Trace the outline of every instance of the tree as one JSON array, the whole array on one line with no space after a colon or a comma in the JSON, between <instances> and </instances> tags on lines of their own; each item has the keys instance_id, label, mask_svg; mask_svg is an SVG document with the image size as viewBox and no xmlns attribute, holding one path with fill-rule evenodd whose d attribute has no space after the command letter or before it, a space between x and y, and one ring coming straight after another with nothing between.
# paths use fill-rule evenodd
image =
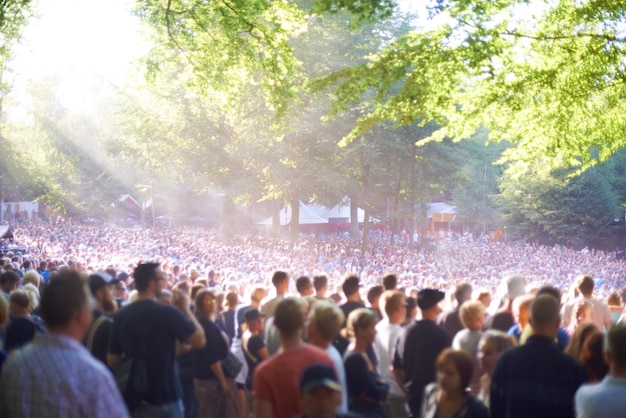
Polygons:
<instances>
[{"instance_id":1,"label":"tree","mask_svg":"<svg viewBox=\"0 0 626 418\"><path fill-rule=\"evenodd\" d=\"M626 17L626 2L595 2L504 0L489 1L465 0L437 0L431 10L432 17L444 22L428 30L414 31L398 39L362 65L341 70L312 84L316 91L330 86L337 95L334 111L341 111L375 91L377 104L359 121L347 140L356 138L382 121L391 121L399 125L435 121L442 126L430 139L454 138L458 140L468 138L481 126L489 129L490 140L506 140L515 145L504 154L507 159L531 161L541 159L552 164L566 164L584 169L603 161L626 144L626 125L622 116L626 110L626 68L623 64L626 57L626 38L623 31L623 22Z\"/></svg>"}]
</instances>

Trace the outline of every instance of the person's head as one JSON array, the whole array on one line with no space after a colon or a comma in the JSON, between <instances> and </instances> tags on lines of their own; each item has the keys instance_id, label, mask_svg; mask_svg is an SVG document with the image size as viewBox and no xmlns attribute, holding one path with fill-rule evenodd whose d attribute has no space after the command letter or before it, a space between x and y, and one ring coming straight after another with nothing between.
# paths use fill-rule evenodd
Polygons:
<instances>
[{"instance_id":1,"label":"person's head","mask_svg":"<svg viewBox=\"0 0 626 418\"><path fill-rule=\"evenodd\" d=\"M426 288L419 291L417 297L417 304L421 311L423 319L435 320L439 314L442 310L438 304L445 298L445 294L438 290L430 288Z\"/></svg>"},{"instance_id":2,"label":"person's head","mask_svg":"<svg viewBox=\"0 0 626 418\"><path fill-rule=\"evenodd\" d=\"M239 303L239 298L238 293L237 293L233 291L229 291L225 296L225 305L226 309L231 310L235 310Z\"/></svg>"},{"instance_id":3,"label":"person's head","mask_svg":"<svg viewBox=\"0 0 626 418\"><path fill-rule=\"evenodd\" d=\"M594 280L593 279L590 275L584 275L578 278L578 289L583 296L584 297L589 297L592 295L595 284Z\"/></svg>"},{"instance_id":4,"label":"person's head","mask_svg":"<svg viewBox=\"0 0 626 418\"><path fill-rule=\"evenodd\" d=\"M336 415L336 410L342 401L342 390L337 378L335 370L331 366L319 364L315 364L307 367L302 374L300 381L300 400L307 418L334 418Z\"/></svg>"},{"instance_id":5,"label":"person's head","mask_svg":"<svg viewBox=\"0 0 626 418\"><path fill-rule=\"evenodd\" d=\"M488 330L482 336L478 346L478 359L481 369L485 373L489 376L492 376L497 362L501 353L508 349L517 345L516 340L511 336L500 331L494 330Z\"/></svg>"},{"instance_id":6,"label":"person's head","mask_svg":"<svg viewBox=\"0 0 626 418\"><path fill-rule=\"evenodd\" d=\"M384 292L380 300L380 308L384 317L388 319L391 324L400 324L406 316L407 307L405 294L396 290L389 290Z\"/></svg>"},{"instance_id":7,"label":"person's head","mask_svg":"<svg viewBox=\"0 0 626 418\"><path fill-rule=\"evenodd\" d=\"M346 298L354 298L358 297L359 290L360 284L360 279L357 275L352 274L345 276L342 285L342 290Z\"/></svg>"},{"instance_id":8,"label":"person's head","mask_svg":"<svg viewBox=\"0 0 626 418\"><path fill-rule=\"evenodd\" d=\"M393 273L386 273L382 279L382 283L384 290L396 290L397 286L398 279L396 275Z\"/></svg>"},{"instance_id":9,"label":"person's head","mask_svg":"<svg viewBox=\"0 0 626 418\"><path fill-rule=\"evenodd\" d=\"M28 295L22 289L17 289L11 292L9 300L10 311L11 315L17 317L21 317L28 316L29 312L29 305L30 301Z\"/></svg>"},{"instance_id":10,"label":"person's head","mask_svg":"<svg viewBox=\"0 0 626 418\"><path fill-rule=\"evenodd\" d=\"M245 312L244 317L247 327L252 334L257 334L263 327L263 322L265 315L260 312L257 308L248 308Z\"/></svg>"},{"instance_id":11,"label":"person's head","mask_svg":"<svg viewBox=\"0 0 626 418\"><path fill-rule=\"evenodd\" d=\"M455 350L448 348L441 352L436 361L437 380L442 391L446 393L450 393L459 392L463 393L469 385L474 372L474 366L473 361L469 354L463 350Z\"/></svg>"},{"instance_id":12,"label":"person's head","mask_svg":"<svg viewBox=\"0 0 626 418\"><path fill-rule=\"evenodd\" d=\"M553 339L557 336L560 324L560 303L553 296L543 294L536 297L531 304L531 314L530 323L533 329L533 334L538 335L542 335Z\"/></svg>"},{"instance_id":13,"label":"person's head","mask_svg":"<svg viewBox=\"0 0 626 418\"><path fill-rule=\"evenodd\" d=\"M313 284L308 276L301 276L296 279L296 288L301 297L310 296L314 294Z\"/></svg>"},{"instance_id":14,"label":"person's head","mask_svg":"<svg viewBox=\"0 0 626 418\"><path fill-rule=\"evenodd\" d=\"M492 302L491 291L487 289L482 289L478 292L477 299L480 303L481 302L486 309L489 308Z\"/></svg>"},{"instance_id":15,"label":"person's head","mask_svg":"<svg viewBox=\"0 0 626 418\"><path fill-rule=\"evenodd\" d=\"M275 312L274 324L283 338L292 338L300 334L304 325L304 316L306 308L306 303L301 299L289 297L282 300L277 304Z\"/></svg>"},{"instance_id":16,"label":"person's head","mask_svg":"<svg viewBox=\"0 0 626 418\"><path fill-rule=\"evenodd\" d=\"M512 307L512 311L515 322L519 325L521 329L525 328L528 324L530 320L530 308L531 304L534 299L534 296L530 294L520 296L514 299Z\"/></svg>"},{"instance_id":17,"label":"person's head","mask_svg":"<svg viewBox=\"0 0 626 418\"><path fill-rule=\"evenodd\" d=\"M553 297L558 301L561 301L561 293L559 289L555 287L547 285L539 288L535 296L537 296L545 294L549 295Z\"/></svg>"},{"instance_id":18,"label":"person's head","mask_svg":"<svg viewBox=\"0 0 626 418\"><path fill-rule=\"evenodd\" d=\"M6 293L9 293L17 288L20 281L19 276L15 272L11 271L6 271L0 275L0 289Z\"/></svg>"},{"instance_id":19,"label":"person's head","mask_svg":"<svg viewBox=\"0 0 626 418\"><path fill-rule=\"evenodd\" d=\"M91 325L93 304L92 304L86 276L74 270L64 270L51 277L41 296L40 307L40 314L49 332L67 335L78 341L82 340Z\"/></svg>"},{"instance_id":20,"label":"person's head","mask_svg":"<svg viewBox=\"0 0 626 418\"><path fill-rule=\"evenodd\" d=\"M319 275L315 275L313 278L313 286L318 296L323 297L325 296L325 293L328 289L328 278L325 274L321 274Z\"/></svg>"},{"instance_id":21,"label":"person's head","mask_svg":"<svg viewBox=\"0 0 626 418\"><path fill-rule=\"evenodd\" d=\"M171 290L163 289L157 298L157 302L168 305L172 305L173 298L173 294Z\"/></svg>"},{"instance_id":22,"label":"person's head","mask_svg":"<svg viewBox=\"0 0 626 418\"><path fill-rule=\"evenodd\" d=\"M621 296L616 292L618 291L612 290L607 299L607 304L612 307L622 307L623 303Z\"/></svg>"},{"instance_id":23,"label":"person's head","mask_svg":"<svg viewBox=\"0 0 626 418\"><path fill-rule=\"evenodd\" d=\"M459 314L462 325L466 328L472 331L482 331L484 323L485 317L485 308L481 302L468 300L464 302L461 306Z\"/></svg>"},{"instance_id":24,"label":"person's head","mask_svg":"<svg viewBox=\"0 0 626 418\"><path fill-rule=\"evenodd\" d=\"M259 306L262 300L267 296L268 292L266 287L262 286L255 286L252 290L250 294L250 298L252 306Z\"/></svg>"},{"instance_id":25,"label":"person's head","mask_svg":"<svg viewBox=\"0 0 626 418\"><path fill-rule=\"evenodd\" d=\"M194 312L195 316L199 319L206 318L211 318L218 312L216 295L213 290L204 288L204 289L198 291L195 297Z\"/></svg>"},{"instance_id":26,"label":"person's head","mask_svg":"<svg viewBox=\"0 0 626 418\"><path fill-rule=\"evenodd\" d=\"M611 374L619 373L623 375L626 371L626 325L622 323L618 323L609 330L606 337L605 357L607 362L610 366L611 370Z\"/></svg>"},{"instance_id":27,"label":"person's head","mask_svg":"<svg viewBox=\"0 0 626 418\"><path fill-rule=\"evenodd\" d=\"M140 293L146 293L155 298L159 295L163 287L165 280L165 274L161 269L159 263L150 263L141 263L134 269L133 276L136 290Z\"/></svg>"},{"instance_id":28,"label":"person's head","mask_svg":"<svg viewBox=\"0 0 626 418\"><path fill-rule=\"evenodd\" d=\"M272 277L272 284L275 286L277 294L283 294L288 291L289 283L289 277L287 273L283 271L275 271Z\"/></svg>"},{"instance_id":29,"label":"person's head","mask_svg":"<svg viewBox=\"0 0 626 418\"><path fill-rule=\"evenodd\" d=\"M604 378L608 371L608 364L606 361L604 354L604 334L598 330L591 333L583 342L582 348L579 359L581 363L585 368L587 372L587 376L590 382L596 382Z\"/></svg>"},{"instance_id":30,"label":"person's head","mask_svg":"<svg viewBox=\"0 0 626 418\"><path fill-rule=\"evenodd\" d=\"M593 306L590 302L584 301L578 301L574 306L573 311L574 323L577 327L581 324L593 322Z\"/></svg>"},{"instance_id":31,"label":"person's head","mask_svg":"<svg viewBox=\"0 0 626 418\"><path fill-rule=\"evenodd\" d=\"M115 302L114 287L119 283L117 279L113 279L108 273L104 272L98 272L88 276L89 286L92 296L96 299L97 307L101 312L108 313L114 313L117 309L117 305Z\"/></svg>"},{"instance_id":32,"label":"person's head","mask_svg":"<svg viewBox=\"0 0 626 418\"><path fill-rule=\"evenodd\" d=\"M349 315L347 320L346 327L342 332L344 337L358 341L356 342L362 341L368 344L374 343L376 332L375 327L378 321L377 313L367 308L359 308L352 311Z\"/></svg>"},{"instance_id":33,"label":"person's head","mask_svg":"<svg viewBox=\"0 0 626 418\"><path fill-rule=\"evenodd\" d=\"M410 325L416 317L418 312L417 299L413 297L407 297L406 300L406 316L403 322L402 321L402 325Z\"/></svg>"},{"instance_id":34,"label":"person's head","mask_svg":"<svg viewBox=\"0 0 626 418\"><path fill-rule=\"evenodd\" d=\"M456 287L454 295L458 306L460 306L465 302L470 300L472 293L473 289L471 284L466 282L462 282L464 283L459 283Z\"/></svg>"},{"instance_id":35,"label":"person's head","mask_svg":"<svg viewBox=\"0 0 626 418\"><path fill-rule=\"evenodd\" d=\"M372 308L379 308L379 302L380 298L383 293L383 286L377 285L376 286L372 286L368 291L367 295L367 299L369 303Z\"/></svg>"},{"instance_id":36,"label":"person's head","mask_svg":"<svg viewBox=\"0 0 626 418\"><path fill-rule=\"evenodd\" d=\"M8 325L9 321L9 303L7 299L6 299L4 295L0 294L0 330L4 329L4 327Z\"/></svg>"},{"instance_id":37,"label":"person's head","mask_svg":"<svg viewBox=\"0 0 626 418\"><path fill-rule=\"evenodd\" d=\"M506 284L507 290L507 296L510 301L514 300L517 297L525 294L525 280L522 276L516 275L511 275L504 278Z\"/></svg>"},{"instance_id":38,"label":"person's head","mask_svg":"<svg viewBox=\"0 0 626 418\"><path fill-rule=\"evenodd\" d=\"M34 270L28 270L28 271L24 273L22 280L24 285L31 284L36 287L38 288L40 284L41 280L41 276Z\"/></svg>"},{"instance_id":39,"label":"person's head","mask_svg":"<svg viewBox=\"0 0 626 418\"><path fill-rule=\"evenodd\" d=\"M27 283L22 289L27 295L29 299L29 305L28 309L31 313L38 307L40 300L40 293L39 288L31 283Z\"/></svg>"},{"instance_id":40,"label":"person's head","mask_svg":"<svg viewBox=\"0 0 626 418\"><path fill-rule=\"evenodd\" d=\"M318 346L325 348L332 343L337 336L345 320L345 317L342 311L335 303L329 301L321 300L315 303L309 313L307 323L307 334L311 343Z\"/></svg>"},{"instance_id":41,"label":"person's head","mask_svg":"<svg viewBox=\"0 0 626 418\"><path fill-rule=\"evenodd\" d=\"M579 359L582 350L582 346L586 338L599 329L592 323L586 323L577 327L574 331L569 341L567 346L564 351L567 354L577 359Z\"/></svg>"}]
</instances>

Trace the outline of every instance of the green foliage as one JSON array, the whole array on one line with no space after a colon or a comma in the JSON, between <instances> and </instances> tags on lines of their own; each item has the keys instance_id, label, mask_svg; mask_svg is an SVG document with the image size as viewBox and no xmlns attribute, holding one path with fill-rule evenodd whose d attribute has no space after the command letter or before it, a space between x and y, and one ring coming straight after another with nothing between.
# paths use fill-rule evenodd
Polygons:
<instances>
[{"instance_id":1,"label":"green foliage","mask_svg":"<svg viewBox=\"0 0 626 418\"><path fill-rule=\"evenodd\" d=\"M501 194L496 198L507 218L507 223L514 235L549 244L561 244L577 247L588 245L610 247L615 233L616 219L620 219L623 212L608 179L612 176L607 165L591 168L579 176L570 178L568 170L552 170L541 160L529 165L521 163L508 167L500 181Z\"/></svg>"},{"instance_id":2,"label":"green foliage","mask_svg":"<svg viewBox=\"0 0 626 418\"><path fill-rule=\"evenodd\" d=\"M506 140L517 146L505 152L505 159L530 161L543 158L553 166L561 163L586 168L603 161L626 144L626 127L624 123L626 80L624 63L626 40L623 34L623 22L626 17L626 4L622 2L578 2L567 0L549 2L522 0L479 1L473 0L439 1L432 13L451 17L432 30L409 33L371 57L367 63L339 71L312 84L316 91L332 86L337 96L335 109L340 112L365 97L369 98L372 89L376 95L376 105L362 117L347 139L354 139L385 119L400 124L434 120L443 126L430 139L454 138L458 140L467 138L481 126L489 128L490 140Z\"/></svg>"},{"instance_id":3,"label":"green foliage","mask_svg":"<svg viewBox=\"0 0 626 418\"><path fill-rule=\"evenodd\" d=\"M319 13L329 12L334 13L344 10L350 12L353 26L357 26L364 22L374 22L391 17L397 1L391 0L314 0L312 11Z\"/></svg>"}]
</instances>

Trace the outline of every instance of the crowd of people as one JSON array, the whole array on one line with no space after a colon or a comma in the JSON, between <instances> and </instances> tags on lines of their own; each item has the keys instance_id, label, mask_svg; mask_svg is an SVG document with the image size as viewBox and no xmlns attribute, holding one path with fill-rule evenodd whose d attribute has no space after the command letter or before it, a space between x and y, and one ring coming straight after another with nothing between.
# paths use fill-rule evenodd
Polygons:
<instances>
[{"instance_id":1,"label":"crowd of people","mask_svg":"<svg viewBox=\"0 0 626 418\"><path fill-rule=\"evenodd\" d=\"M344 235L306 236L294 245L279 239L249 234L226 243L214 232L197 229L150 230L68 222L59 224L27 223L13 226L11 238L4 239L0 278L0 415L10 417L214 417L218 418L369 417L618 417L626 405L626 387L626 325L620 320L624 306L625 264L614 253L540 246L453 234L428 246L415 247L413 241L391 246L388 232L374 232L367 252Z\"/></svg>"}]
</instances>

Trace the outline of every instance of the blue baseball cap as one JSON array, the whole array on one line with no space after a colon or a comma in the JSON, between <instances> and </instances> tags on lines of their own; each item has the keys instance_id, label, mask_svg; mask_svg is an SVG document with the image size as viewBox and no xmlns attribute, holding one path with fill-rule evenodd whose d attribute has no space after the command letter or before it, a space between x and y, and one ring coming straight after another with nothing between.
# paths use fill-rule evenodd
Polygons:
<instances>
[{"instance_id":1,"label":"blue baseball cap","mask_svg":"<svg viewBox=\"0 0 626 418\"><path fill-rule=\"evenodd\" d=\"M342 391L341 385L338 382L335 371L333 367L321 364L314 364L306 368L301 377L300 384L300 392L307 392L321 387L325 387L332 390L340 392Z\"/></svg>"}]
</instances>

